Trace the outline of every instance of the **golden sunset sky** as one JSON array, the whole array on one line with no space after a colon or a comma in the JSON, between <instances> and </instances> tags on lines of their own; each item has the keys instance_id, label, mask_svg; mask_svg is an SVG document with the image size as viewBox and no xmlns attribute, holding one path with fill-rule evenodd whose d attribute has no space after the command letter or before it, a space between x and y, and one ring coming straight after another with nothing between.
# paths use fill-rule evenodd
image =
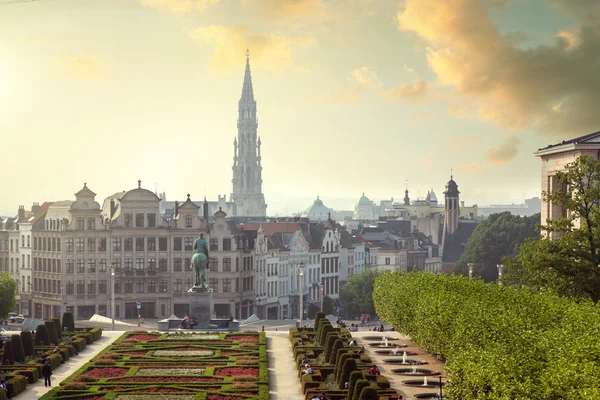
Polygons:
<instances>
[{"instance_id":1,"label":"golden sunset sky","mask_svg":"<svg viewBox=\"0 0 600 400\"><path fill-rule=\"evenodd\" d=\"M231 171L238 102L241 93L246 49L250 48L250 58L262 143L264 191L271 215L302 210L319 194L329 208L350 209L363 192L373 200L403 197L407 180L412 199L423 198L432 187L440 199L452 169L466 204L512 203L540 194L540 161L531 154L541 146L600 130L600 0L40 0L34 1L0 0L0 130L2 187L0 214L14 214L19 204L70 199L85 183L98 194L98 201L115 192L136 187L138 178L147 189L165 191L169 200L184 199L188 192L196 199L231 193Z\"/></svg>"}]
</instances>

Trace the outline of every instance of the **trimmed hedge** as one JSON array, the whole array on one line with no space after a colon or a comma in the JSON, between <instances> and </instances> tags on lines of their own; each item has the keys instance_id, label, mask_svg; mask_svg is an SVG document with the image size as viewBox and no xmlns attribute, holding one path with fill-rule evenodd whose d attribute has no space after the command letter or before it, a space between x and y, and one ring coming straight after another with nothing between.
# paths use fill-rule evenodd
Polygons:
<instances>
[{"instance_id":1,"label":"trimmed hedge","mask_svg":"<svg viewBox=\"0 0 600 400\"><path fill-rule=\"evenodd\" d=\"M34 355L34 345L33 336L31 332L27 330L20 332L20 334L25 357L33 357Z\"/></svg>"},{"instance_id":2,"label":"trimmed hedge","mask_svg":"<svg viewBox=\"0 0 600 400\"><path fill-rule=\"evenodd\" d=\"M359 400L378 400L378 394L376 389L372 387L366 387L362 389L362 390L359 397Z\"/></svg>"},{"instance_id":3,"label":"trimmed hedge","mask_svg":"<svg viewBox=\"0 0 600 400\"><path fill-rule=\"evenodd\" d=\"M51 344L57 345L59 344L59 340L57 335L56 326L55 326L53 321L49 320L44 322L44 325L47 327L50 341Z\"/></svg>"},{"instance_id":4,"label":"trimmed hedge","mask_svg":"<svg viewBox=\"0 0 600 400\"><path fill-rule=\"evenodd\" d=\"M328 361L330 364L335 365L337 360L337 356L338 350L339 350L344 347L344 345L341 339L337 339L334 343L332 348L330 352L330 355ZM325 358L327 361L327 353L325 353Z\"/></svg>"},{"instance_id":5,"label":"trimmed hedge","mask_svg":"<svg viewBox=\"0 0 600 400\"><path fill-rule=\"evenodd\" d=\"M4 365L11 365L15 363L13 349L11 341L6 341L3 347L3 351L1 360L1 364Z\"/></svg>"},{"instance_id":6,"label":"trimmed hedge","mask_svg":"<svg viewBox=\"0 0 600 400\"><path fill-rule=\"evenodd\" d=\"M57 334L57 339L58 337L59 342L62 341L62 332L60 320L59 318L53 318L50 320L54 323Z\"/></svg>"},{"instance_id":7,"label":"trimmed hedge","mask_svg":"<svg viewBox=\"0 0 600 400\"><path fill-rule=\"evenodd\" d=\"M364 379L360 379L355 383L354 387L353 396L353 400L360 400L360 393L361 395L363 389L371 386L368 380Z\"/></svg>"},{"instance_id":8,"label":"trimmed hedge","mask_svg":"<svg viewBox=\"0 0 600 400\"><path fill-rule=\"evenodd\" d=\"M25 361L25 356L23 344L21 338L19 334L15 334L11 336L11 338L12 348L14 357L14 361L18 363L24 363Z\"/></svg>"},{"instance_id":9,"label":"trimmed hedge","mask_svg":"<svg viewBox=\"0 0 600 400\"><path fill-rule=\"evenodd\" d=\"M16 396L25 390L27 383L27 378L21 375L17 375L11 377L5 381L8 389L12 396Z\"/></svg>"},{"instance_id":10,"label":"trimmed hedge","mask_svg":"<svg viewBox=\"0 0 600 400\"><path fill-rule=\"evenodd\" d=\"M34 342L35 346L42 346L46 345L46 346L51 344L49 335L48 328L45 324L40 324L35 331L35 337Z\"/></svg>"},{"instance_id":11,"label":"trimmed hedge","mask_svg":"<svg viewBox=\"0 0 600 400\"><path fill-rule=\"evenodd\" d=\"M67 329L66 330L71 332L75 331L74 317L72 312L68 311L63 313L62 322L61 326L63 327L63 331L65 327Z\"/></svg>"},{"instance_id":12,"label":"trimmed hedge","mask_svg":"<svg viewBox=\"0 0 600 400\"><path fill-rule=\"evenodd\" d=\"M340 389L344 389L346 381L347 382L349 382L350 374L355 371L357 370L357 364L355 359L353 358L349 358L347 359L346 359L343 365L341 373L339 378L338 385Z\"/></svg>"},{"instance_id":13,"label":"trimmed hedge","mask_svg":"<svg viewBox=\"0 0 600 400\"><path fill-rule=\"evenodd\" d=\"M350 374L349 380L348 393L347 400L352 400L352 396L357 381L361 379L364 379L364 374L360 371L352 371Z\"/></svg>"}]
</instances>

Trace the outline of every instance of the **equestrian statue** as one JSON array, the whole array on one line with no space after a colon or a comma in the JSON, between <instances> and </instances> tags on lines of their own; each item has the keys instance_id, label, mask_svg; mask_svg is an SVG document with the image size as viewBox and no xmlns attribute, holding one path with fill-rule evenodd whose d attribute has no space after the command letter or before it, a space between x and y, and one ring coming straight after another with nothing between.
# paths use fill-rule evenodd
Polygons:
<instances>
[{"instance_id":1,"label":"equestrian statue","mask_svg":"<svg viewBox=\"0 0 600 400\"><path fill-rule=\"evenodd\" d=\"M208 244L202 232L200 235L195 241L194 246L194 253L191 259L191 264L190 268L193 268L195 271L195 281L194 288L208 289L206 282L206 271L208 267L209 261Z\"/></svg>"}]
</instances>

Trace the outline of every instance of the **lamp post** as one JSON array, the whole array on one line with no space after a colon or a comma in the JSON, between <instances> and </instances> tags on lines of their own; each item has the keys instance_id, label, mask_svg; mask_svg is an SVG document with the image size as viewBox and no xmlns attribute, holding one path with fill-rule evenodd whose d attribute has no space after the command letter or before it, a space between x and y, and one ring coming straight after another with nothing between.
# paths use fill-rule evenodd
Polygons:
<instances>
[{"instance_id":1,"label":"lamp post","mask_svg":"<svg viewBox=\"0 0 600 400\"><path fill-rule=\"evenodd\" d=\"M468 266L469 278L470 279L472 279L473 275L473 271L474 263L468 263L467 266Z\"/></svg>"},{"instance_id":2,"label":"lamp post","mask_svg":"<svg viewBox=\"0 0 600 400\"><path fill-rule=\"evenodd\" d=\"M320 284L319 287L320 287L321 307L321 312L323 312L323 308L324 290L324 284Z\"/></svg>"},{"instance_id":3,"label":"lamp post","mask_svg":"<svg viewBox=\"0 0 600 400\"><path fill-rule=\"evenodd\" d=\"M305 265L304 263L300 263L298 266L299 270L299 279L300 299L300 312L299 323L299 327L302 327L303 313L303 288L304 274L303 272Z\"/></svg>"},{"instance_id":4,"label":"lamp post","mask_svg":"<svg viewBox=\"0 0 600 400\"><path fill-rule=\"evenodd\" d=\"M498 285L501 286L502 286L502 282L503 268L503 264L497 264L498 272Z\"/></svg>"},{"instance_id":5,"label":"lamp post","mask_svg":"<svg viewBox=\"0 0 600 400\"><path fill-rule=\"evenodd\" d=\"M111 307L112 327L113 332L115 329L115 291L114 286L115 272L115 268L114 270L115 265L112 261L110 265L111 271L110 277L111 295Z\"/></svg>"}]
</instances>

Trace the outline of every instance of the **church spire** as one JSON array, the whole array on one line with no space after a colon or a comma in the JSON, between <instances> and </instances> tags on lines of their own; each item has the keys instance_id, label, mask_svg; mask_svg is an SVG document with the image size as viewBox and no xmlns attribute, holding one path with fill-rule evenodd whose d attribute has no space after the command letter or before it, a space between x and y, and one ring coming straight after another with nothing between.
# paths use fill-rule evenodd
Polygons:
<instances>
[{"instance_id":1,"label":"church spire","mask_svg":"<svg viewBox=\"0 0 600 400\"><path fill-rule=\"evenodd\" d=\"M248 101L254 101L253 89L252 84L252 80L249 61L249 51L247 48L246 55L246 63L244 79L241 99L240 100L241 102Z\"/></svg>"}]
</instances>

